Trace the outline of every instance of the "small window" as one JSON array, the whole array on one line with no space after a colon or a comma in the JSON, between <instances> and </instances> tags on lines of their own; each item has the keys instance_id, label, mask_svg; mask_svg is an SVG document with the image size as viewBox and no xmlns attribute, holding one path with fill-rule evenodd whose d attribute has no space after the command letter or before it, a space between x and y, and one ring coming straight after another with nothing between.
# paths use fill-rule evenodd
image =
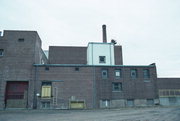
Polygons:
<instances>
[{"instance_id":1,"label":"small window","mask_svg":"<svg viewBox=\"0 0 180 121\"><path fill-rule=\"evenodd\" d=\"M115 76L116 78L120 78L121 76L121 70L120 69L116 69L115 72Z\"/></svg>"},{"instance_id":2,"label":"small window","mask_svg":"<svg viewBox=\"0 0 180 121\"><path fill-rule=\"evenodd\" d=\"M99 56L99 63L106 63L106 59L105 56Z\"/></svg>"},{"instance_id":3,"label":"small window","mask_svg":"<svg viewBox=\"0 0 180 121\"><path fill-rule=\"evenodd\" d=\"M4 54L4 49L0 49L0 56L3 56Z\"/></svg>"},{"instance_id":4,"label":"small window","mask_svg":"<svg viewBox=\"0 0 180 121\"><path fill-rule=\"evenodd\" d=\"M108 78L108 70L102 70L102 78L104 79Z\"/></svg>"},{"instance_id":5,"label":"small window","mask_svg":"<svg viewBox=\"0 0 180 121\"><path fill-rule=\"evenodd\" d=\"M137 78L137 70L135 69L131 69L131 78Z\"/></svg>"},{"instance_id":6,"label":"small window","mask_svg":"<svg viewBox=\"0 0 180 121\"><path fill-rule=\"evenodd\" d=\"M19 37L18 42L24 42L24 38L20 38Z\"/></svg>"},{"instance_id":7,"label":"small window","mask_svg":"<svg viewBox=\"0 0 180 121\"><path fill-rule=\"evenodd\" d=\"M49 67L45 67L45 70L48 71L49 71Z\"/></svg>"},{"instance_id":8,"label":"small window","mask_svg":"<svg viewBox=\"0 0 180 121\"><path fill-rule=\"evenodd\" d=\"M143 71L143 75L145 79L149 79L150 78L150 74L149 69L144 69Z\"/></svg>"},{"instance_id":9,"label":"small window","mask_svg":"<svg viewBox=\"0 0 180 121\"><path fill-rule=\"evenodd\" d=\"M112 91L122 91L122 83L118 82L113 82L112 85Z\"/></svg>"},{"instance_id":10,"label":"small window","mask_svg":"<svg viewBox=\"0 0 180 121\"><path fill-rule=\"evenodd\" d=\"M41 96L43 98L51 98L51 82L42 82Z\"/></svg>"},{"instance_id":11,"label":"small window","mask_svg":"<svg viewBox=\"0 0 180 121\"><path fill-rule=\"evenodd\" d=\"M79 71L79 67L75 67L75 71Z\"/></svg>"}]
</instances>

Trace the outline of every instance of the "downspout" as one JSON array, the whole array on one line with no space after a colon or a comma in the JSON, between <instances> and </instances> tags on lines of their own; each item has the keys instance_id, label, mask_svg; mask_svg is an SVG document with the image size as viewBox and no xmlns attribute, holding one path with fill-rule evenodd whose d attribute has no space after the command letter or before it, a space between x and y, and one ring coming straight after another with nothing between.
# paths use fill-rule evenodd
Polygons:
<instances>
[{"instance_id":1,"label":"downspout","mask_svg":"<svg viewBox=\"0 0 180 121\"><path fill-rule=\"evenodd\" d=\"M111 44L109 44L110 54L110 65L112 65L112 61L111 48Z\"/></svg>"},{"instance_id":2,"label":"downspout","mask_svg":"<svg viewBox=\"0 0 180 121\"><path fill-rule=\"evenodd\" d=\"M34 90L33 95L34 93L33 98L33 109L37 109L37 99L36 95L37 91L36 88L37 76L37 72L38 70L36 65L35 68L35 72L34 81L34 85L33 83Z\"/></svg>"},{"instance_id":3,"label":"downspout","mask_svg":"<svg viewBox=\"0 0 180 121\"><path fill-rule=\"evenodd\" d=\"M93 68L93 107L94 109L97 108L96 99L97 99L96 95L97 97L96 84L96 69L94 65Z\"/></svg>"}]
</instances>

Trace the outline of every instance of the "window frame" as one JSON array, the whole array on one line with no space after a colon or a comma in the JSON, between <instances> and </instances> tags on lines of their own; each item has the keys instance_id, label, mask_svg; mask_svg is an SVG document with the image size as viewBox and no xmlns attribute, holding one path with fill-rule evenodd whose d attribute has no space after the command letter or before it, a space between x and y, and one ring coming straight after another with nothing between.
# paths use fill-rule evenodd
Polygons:
<instances>
[{"instance_id":1,"label":"window frame","mask_svg":"<svg viewBox=\"0 0 180 121\"><path fill-rule=\"evenodd\" d=\"M101 71L101 75L102 79L107 79L108 77L108 70L106 69L102 69ZM105 71L106 75L103 74Z\"/></svg>"},{"instance_id":2,"label":"window frame","mask_svg":"<svg viewBox=\"0 0 180 121\"><path fill-rule=\"evenodd\" d=\"M112 92L119 92L123 91L122 86L122 82L112 82ZM116 86L120 89L115 89L115 85L114 84L119 84L117 85Z\"/></svg>"},{"instance_id":3,"label":"window frame","mask_svg":"<svg viewBox=\"0 0 180 121\"><path fill-rule=\"evenodd\" d=\"M52 82L48 81L43 81L41 87L41 98L48 99L50 99L52 96ZM47 91L47 90L51 91L47 94L44 93ZM50 89L48 89L48 88L49 88ZM48 94L49 94L49 95L48 96Z\"/></svg>"},{"instance_id":4,"label":"window frame","mask_svg":"<svg viewBox=\"0 0 180 121\"><path fill-rule=\"evenodd\" d=\"M138 73L137 69L131 69L130 71L130 75L131 79L135 79L138 78ZM135 75L132 74L134 70L135 74Z\"/></svg>"},{"instance_id":5,"label":"window frame","mask_svg":"<svg viewBox=\"0 0 180 121\"><path fill-rule=\"evenodd\" d=\"M114 74L116 79L122 78L122 70L120 69L115 69ZM119 76L116 75L117 72L119 72Z\"/></svg>"},{"instance_id":6,"label":"window frame","mask_svg":"<svg viewBox=\"0 0 180 121\"><path fill-rule=\"evenodd\" d=\"M106 56L99 56L99 63L106 63ZM104 58L103 59L103 60L100 59Z\"/></svg>"},{"instance_id":7,"label":"window frame","mask_svg":"<svg viewBox=\"0 0 180 121\"><path fill-rule=\"evenodd\" d=\"M150 79L150 70L148 69L143 69L143 78L146 79Z\"/></svg>"}]
</instances>

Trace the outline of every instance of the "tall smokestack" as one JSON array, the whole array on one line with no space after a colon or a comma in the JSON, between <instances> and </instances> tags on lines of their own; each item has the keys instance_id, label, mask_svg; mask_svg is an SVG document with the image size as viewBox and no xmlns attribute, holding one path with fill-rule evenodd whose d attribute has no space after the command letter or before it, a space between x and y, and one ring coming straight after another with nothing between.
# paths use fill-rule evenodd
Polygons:
<instances>
[{"instance_id":1,"label":"tall smokestack","mask_svg":"<svg viewBox=\"0 0 180 121\"><path fill-rule=\"evenodd\" d=\"M103 33L102 32L103 36L103 43L107 43L107 39L106 30L106 25L102 25L102 29Z\"/></svg>"}]
</instances>

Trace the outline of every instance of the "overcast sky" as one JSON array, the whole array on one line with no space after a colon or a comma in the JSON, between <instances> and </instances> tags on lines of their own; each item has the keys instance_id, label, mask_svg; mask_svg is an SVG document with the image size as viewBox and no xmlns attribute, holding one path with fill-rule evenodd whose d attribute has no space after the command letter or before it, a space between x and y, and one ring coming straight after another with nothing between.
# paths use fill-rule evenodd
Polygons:
<instances>
[{"instance_id":1,"label":"overcast sky","mask_svg":"<svg viewBox=\"0 0 180 121\"><path fill-rule=\"evenodd\" d=\"M111 39L117 40L118 44L122 45L123 49L123 59L125 65L148 65L152 63L156 63L158 75L160 77L180 77L180 0L0 0L0 30L34 30L38 32L43 44L42 48L47 50L49 46L55 45L58 46L87 46L88 42L102 42L102 24L107 24L107 36L109 43Z\"/></svg>"}]
</instances>

